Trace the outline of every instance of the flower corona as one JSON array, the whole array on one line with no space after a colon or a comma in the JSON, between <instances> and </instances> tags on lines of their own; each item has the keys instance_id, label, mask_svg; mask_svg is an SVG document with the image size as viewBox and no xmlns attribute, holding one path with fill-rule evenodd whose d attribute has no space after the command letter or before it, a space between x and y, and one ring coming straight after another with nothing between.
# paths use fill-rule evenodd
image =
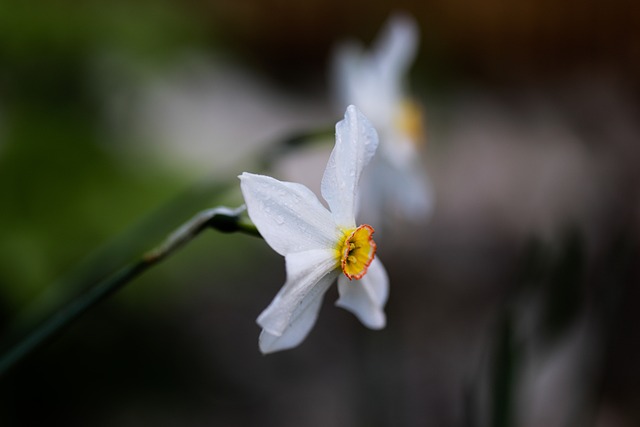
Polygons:
<instances>
[{"instance_id":1,"label":"flower corona","mask_svg":"<svg viewBox=\"0 0 640 427\"><path fill-rule=\"evenodd\" d=\"M340 242L338 253L342 271L349 280L360 279L365 275L369 266L374 258L377 247L372 237L374 230L370 225L364 224L353 230L345 231L344 241Z\"/></svg>"},{"instance_id":2,"label":"flower corona","mask_svg":"<svg viewBox=\"0 0 640 427\"><path fill-rule=\"evenodd\" d=\"M399 131L407 135L407 140L408 140L415 145L418 145L425 140L425 132L424 115L420 104L414 100L409 98L405 98L400 103L395 119L395 124Z\"/></svg>"}]
</instances>

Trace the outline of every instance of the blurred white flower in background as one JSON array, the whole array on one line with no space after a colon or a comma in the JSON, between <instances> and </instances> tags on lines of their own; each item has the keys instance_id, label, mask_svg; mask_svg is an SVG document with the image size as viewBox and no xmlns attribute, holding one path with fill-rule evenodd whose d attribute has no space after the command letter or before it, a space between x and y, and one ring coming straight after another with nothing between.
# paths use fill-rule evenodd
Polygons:
<instances>
[{"instance_id":1,"label":"blurred white flower in background","mask_svg":"<svg viewBox=\"0 0 640 427\"><path fill-rule=\"evenodd\" d=\"M326 209L311 190L300 184L280 181L267 176L244 173L240 176L242 191L250 217L268 244L277 252L285 257L287 281L271 303L258 318L258 323L263 329L260 338L260 349L264 354L294 347L303 341L315 323L325 293L337 277L339 297L335 304L354 313L365 326L379 330L387 324L383 309L388 295L388 278L382 263L375 257L376 245L372 238L373 228L367 224L356 227L355 217L360 177L364 168L374 156L378 143L376 131L365 117L353 106L348 106L344 120L336 124L336 143L322 178L321 191L330 208Z\"/></svg>"},{"instance_id":2,"label":"blurred white flower in background","mask_svg":"<svg viewBox=\"0 0 640 427\"><path fill-rule=\"evenodd\" d=\"M357 105L370 120L378 131L380 139L380 152L363 178L361 203L366 206L362 211L366 219L379 224L381 217L390 216L416 221L425 220L433 209L433 192L420 160L420 147L425 139L422 109L416 101L407 95L404 85L408 69L416 54L418 39L418 29L415 22L408 16L399 14L392 16L370 52L363 51L362 47L354 43L343 44L336 53L333 70L337 95L342 107L351 104Z\"/></svg>"}]
</instances>

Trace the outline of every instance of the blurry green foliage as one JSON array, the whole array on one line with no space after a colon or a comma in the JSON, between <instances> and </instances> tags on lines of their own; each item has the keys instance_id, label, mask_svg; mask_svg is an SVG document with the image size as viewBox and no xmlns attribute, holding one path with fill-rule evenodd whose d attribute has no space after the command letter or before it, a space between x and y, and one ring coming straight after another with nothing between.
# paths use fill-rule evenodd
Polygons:
<instances>
[{"instance_id":1,"label":"blurry green foliage","mask_svg":"<svg viewBox=\"0 0 640 427\"><path fill-rule=\"evenodd\" d=\"M555 344L579 317L584 309L585 301L585 290L584 290L586 262L585 258L586 242L580 230L574 226L568 226L561 234L561 238L557 244L551 245L536 239L531 239L524 251L518 279L520 286L518 290L530 300L537 300L540 307L540 318L537 327L539 336L549 345Z\"/></svg>"},{"instance_id":2,"label":"blurry green foliage","mask_svg":"<svg viewBox=\"0 0 640 427\"><path fill-rule=\"evenodd\" d=\"M144 174L121 167L116 157L97 144L91 130L77 117L64 117L60 114L50 114L45 117L30 112L22 117L11 117L5 149L0 157L0 191L3 201L3 208L0 212L0 231L4 237L0 242L0 282L15 302L30 296L42 286L85 256L87 250L96 246L124 228L128 224L176 191L183 183L147 166L148 174Z\"/></svg>"},{"instance_id":3,"label":"blurry green foliage","mask_svg":"<svg viewBox=\"0 0 640 427\"><path fill-rule=\"evenodd\" d=\"M586 267L585 256L585 241L578 229L569 229L563 237L561 250L550 274L550 278L544 285L544 291L545 297L542 327L547 339L552 341L559 338L573 323L577 319L584 307L584 284L585 280L584 271Z\"/></svg>"},{"instance_id":4,"label":"blurry green foliage","mask_svg":"<svg viewBox=\"0 0 640 427\"><path fill-rule=\"evenodd\" d=\"M39 60L42 56L56 61L69 56L75 56L103 50L112 50L128 52L135 55L166 55L189 44L195 43L202 35L203 24L199 23L196 16L180 2L165 0L141 0L132 2L124 0L93 0L75 1L71 0L35 1L5 0L0 3L0 50L4 58L13 61L28 61Z\"/></svg>"},{"instance_id":5,"label":"blurry green foliage","mask_svg":"<svg viewBox=\"0 0 640 427\"><path fill-rule=\"evenodd\" d=\"M116 53L137 62L159 64L202 40L204 27L188 8L176 1L52 1L36 2L7 0L0 3L0 160L0 298L17 311L55 279L68 272L89 253L165 202L186 186L186 182L153 162L154 155L133 166L119 147L124 141L111 141L104 116L105 105L91 73L91 66L100 55ZM176 224L167 224L167 233Z\"/></svg>"}]
</instances>

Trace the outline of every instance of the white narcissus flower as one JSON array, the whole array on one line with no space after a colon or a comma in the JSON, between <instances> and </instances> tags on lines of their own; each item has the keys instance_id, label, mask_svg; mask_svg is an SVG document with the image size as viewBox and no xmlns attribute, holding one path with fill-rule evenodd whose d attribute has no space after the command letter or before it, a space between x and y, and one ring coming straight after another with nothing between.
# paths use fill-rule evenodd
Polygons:
<instances>
[{"instance_id":1,"label":"white narcissus flower","mask_svg":"<svg viewBox=\"0 0 640 427\"><path fill-rule=\"evenodd\" d=\"M362 189L363 214L370 220L377 223L387 214L392 214L413 220L425 219L432 210L433 200L432 190L419 158L419 148L425 137L424 132L422 109L416 101L407 96L404 85L408 69L416 54L418 39L418 29L414 21L407 15L396 15L391 18L370 52L366 52L358 45L353 43L341 45L336 54L334 64L334 76L338 98L343 107L350 104L356 104L370 120L379 133L380 141L380 152L363 178Z\"/></svg>"},{"instance_id":2,"label":"white narcissus flower","mask_svg":"<svg viewBox=\"0 0 640 427\"><path fill-rule=\"evenodd\" d=\"M287 280L272 302L258 317L257 322L263 328L259 341L260 349L264 354L294 347L304 340L316 321L324 295L334 280L338 279L339 300L335 304L354 313L365 326L379 330L387 324L383 309L388 295L388 276L382 264L375 256L376 245L372 238L374 230L370 225L356 225L355 218L359 182L363 169L373 157L378 144L377 133L365 116L353 106L349 106L342 121L336 124L336 143L321 181L321 192L330 209L325 208L313 192L303 185L289 182L282 182L267 176L244 173L240 176L242 190L249 216L267 243L277 252L285 257Z\"/></svg>"}]
</instances>

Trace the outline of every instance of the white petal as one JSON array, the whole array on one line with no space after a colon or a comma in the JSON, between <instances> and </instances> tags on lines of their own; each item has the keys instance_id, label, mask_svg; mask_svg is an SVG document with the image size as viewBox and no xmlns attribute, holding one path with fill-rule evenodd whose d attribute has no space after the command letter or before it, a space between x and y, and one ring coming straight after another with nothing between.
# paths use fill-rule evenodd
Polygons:
<instances>
[{"instance_id":1,"label":"white petal","mask_svg":"<svg viewBox=\"0 0 640 427\"><path fill-rule=\"evenodd\" d=\"M282 335L274 335L263 329L259 338L259 345L260 351L264 354L270 353L295 347L301 343L306 337L316 322L323 299L322 294L309 303L304 311L303 310L297 318L296 317Z\"/></svg>"},{"instance_id":2,"label":"white petal","mask_svg":"<svg viewBox=\"0 0 640 427\"><path fill-rule=\"evenodd\" d=\"M245 172L239 177L241 181L241 189L246 203L249 216L267 243L277 252L282 255L319 248L333 248L340 235L339 231L330 213L320 202L310 189L300 184L279 181L267 176L251 174Z\"/></svg>"},{"instance_id":3,"label":"white petal","mask_svg":"<svg viewBox=\"0 0 640 427\"><path fill-rule=\"evenodd\" d=\"M332 152L323 177L321 185L322 194L329 206L335 222L340 226L347 228L355 228L355 219L358 185L362 171L374 155L378 144L378 135L368 120L354 105L347 107L344 119L336 124L336 144Z\"/></svg>"},{"instance_id":4,"label":"white petal","mask_svg":"<svg viewBox=\"0 0 640 427\"><path fill-rule=\"evenodd\" d=\"M310 322L309 330L315 320L314 316L310 316L308 309L316 299L321 298L338 274L337 263L334 250L322 249L287 254L285 258L287 274L287 281L270 304L258 317L257 323L270 334L276 336L281 336L286 334L287 329L299 322Z\"/></svg>"},{"instance_id":5,"label":"white petal","mask_svg":"<svg viewBox=\"0 0 640 427\"><path fill-rule=\"evenodd\" d=\"M388 276L381 262L376 257L369 267L368 271L362 279L349 281L344 275L338 278L338 289L340 297L336 303L336 305L350 311L357 316L364 325L372 329L381 329L385 327L386 323L386 317L383 309L388 297Z\"/></svg>"}]
</instances>

